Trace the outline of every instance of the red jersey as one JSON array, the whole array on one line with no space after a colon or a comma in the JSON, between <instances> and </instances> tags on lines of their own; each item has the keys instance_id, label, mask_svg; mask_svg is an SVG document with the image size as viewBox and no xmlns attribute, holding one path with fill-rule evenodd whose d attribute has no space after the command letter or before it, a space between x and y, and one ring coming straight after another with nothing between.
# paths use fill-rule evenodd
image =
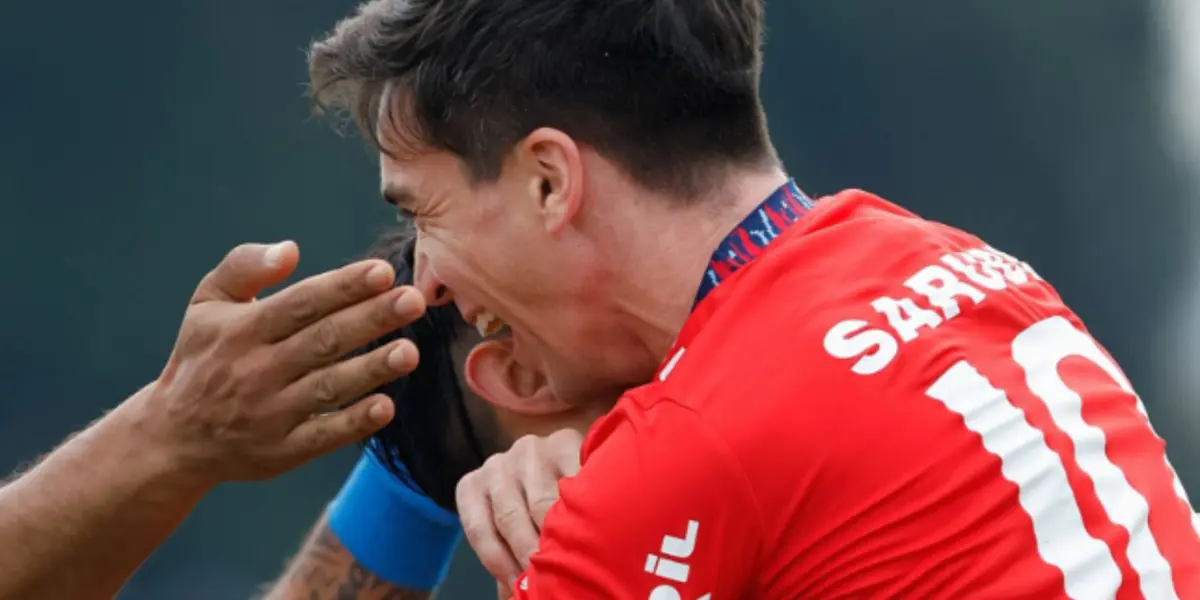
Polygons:
<instances>
[{"instance_id":1,"label":"red jersey","mask_svg":"<svg viewBox=\"0 0 1200 600\"><path fill-rule=\"evenodd\" d=\"M777 236L759 252L733 252L740 260L718 258L710 292L698 303L655 382L630 391L587 436L580 475L561 484L561 499L548 515L531 569L517 583L516 598L671 600L886 598L1200 598L1200 541L1187 497L1127 378L1033 268L965 233L920 218L867 193L851 191L826 199L790 224L761 208L760 221ZM745 250L756 234L744 222L732 244Z\"/></svg>"}]
</instances>

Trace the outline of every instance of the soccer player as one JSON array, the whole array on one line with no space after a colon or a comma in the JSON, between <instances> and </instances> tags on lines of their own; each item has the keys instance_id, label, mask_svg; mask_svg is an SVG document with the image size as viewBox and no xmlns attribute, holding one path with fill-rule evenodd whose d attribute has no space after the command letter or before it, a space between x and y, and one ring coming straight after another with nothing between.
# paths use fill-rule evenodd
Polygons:
<instances>
[{"instance_id":1,"label":"soccer player","mask_svg":"<svg viewBox=\"0 0 1200 600\"><path fill-rule=\"evenodd\" d=\"M349 109L380 149L382 183L388 200L413 217L420 231L416 283L431 304L455 303L466 320L487 329L502 321L512 330L510 379L527 392L503 400L510 408L552 414L632 386L608 416L589 430L582 466L546 519L531 567L515 583L516 598L965 598L1200 598L1200 546L1188 500L1128 380L1046 282L1028 265L961 231L924 220L864 191L847 191L814 203L791 181L773 151L758 94L763 13L762 0L498 0L493 2L373 0L311 48L312 91L321 105Z\"/></svg>"}]
</instances>

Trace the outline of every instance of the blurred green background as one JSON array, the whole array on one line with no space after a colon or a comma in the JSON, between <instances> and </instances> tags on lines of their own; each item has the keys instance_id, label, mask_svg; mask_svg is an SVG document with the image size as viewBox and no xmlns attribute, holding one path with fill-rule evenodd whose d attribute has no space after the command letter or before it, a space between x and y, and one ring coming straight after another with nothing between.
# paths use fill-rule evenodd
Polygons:
<instances>
[{"instance_id":1,"label":"blurred green background","mask_svg":"<svg viewBox=\"0 0 1200 600\"><path fill-rule=\"evenodd\" d=\"M303 274L324 270L357 256L394 215L378 200L374 159L359 140L338 138L326 122L312 117L304 95L306 44L352 8L344 0L167 2L59 0L0 4L0 463L1 471L37 456L156 376L170 349L185 301L200 276L237 242L294 239L301 244ZM1195 1L1089 0L964 2L960 0L812 2L770 1L764 93L779 152L804 189L818 196L849 187L867 188L928 217L959 226L1030 262L1055 285L1130 374L1172 450L1172 459L1192 493L1200 495L1200 444L1196 442L1194 328L1196 156L1190 118L1200 114L1200 94L1188 94L1195 72L1181 23L1196 16ZM270 483L227 486L210 497L120 596L126 600L243 598L277 574L346 473L354 454L346 451ZM494 590L465 552L441 599L483 597Z\"/></svg>"}]
</instances>

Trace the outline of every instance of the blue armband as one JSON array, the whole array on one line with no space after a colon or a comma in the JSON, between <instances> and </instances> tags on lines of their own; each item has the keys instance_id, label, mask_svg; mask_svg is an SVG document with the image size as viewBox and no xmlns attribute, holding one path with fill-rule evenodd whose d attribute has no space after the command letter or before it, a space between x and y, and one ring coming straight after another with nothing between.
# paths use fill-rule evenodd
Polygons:
<instances>
[{"instance_id":1,"label":"blue armband","mask_svg":"<svg viewBox=\"0 0 1200 600\"><path fill-rule=\"evenodd\" d=\"M458 517L437 505L429 498L405 485L368 450L364 452L349 478L327 510L328 526L356 560L379 578L393 585L418 590L432 590L444 580L461 534L461 528Z\"/></svg>"}]
</instances>

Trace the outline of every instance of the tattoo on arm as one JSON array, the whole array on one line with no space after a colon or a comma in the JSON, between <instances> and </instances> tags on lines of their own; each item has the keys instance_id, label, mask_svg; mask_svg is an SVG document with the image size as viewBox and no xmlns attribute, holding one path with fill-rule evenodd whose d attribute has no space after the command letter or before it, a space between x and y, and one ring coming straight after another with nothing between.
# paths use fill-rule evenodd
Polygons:
<instances>
[{"instance_id":1,"label":"tattoo on arm","mask_svg":"<svg viewBox=\"0 0 1200 600\"><path fill-rule=\"evenodd\" d=\"M322 519L283 578L267 596L267 600L430 600L431 592L398 588L380 579L353 558Z\"/></svg>"}]
</instances>

